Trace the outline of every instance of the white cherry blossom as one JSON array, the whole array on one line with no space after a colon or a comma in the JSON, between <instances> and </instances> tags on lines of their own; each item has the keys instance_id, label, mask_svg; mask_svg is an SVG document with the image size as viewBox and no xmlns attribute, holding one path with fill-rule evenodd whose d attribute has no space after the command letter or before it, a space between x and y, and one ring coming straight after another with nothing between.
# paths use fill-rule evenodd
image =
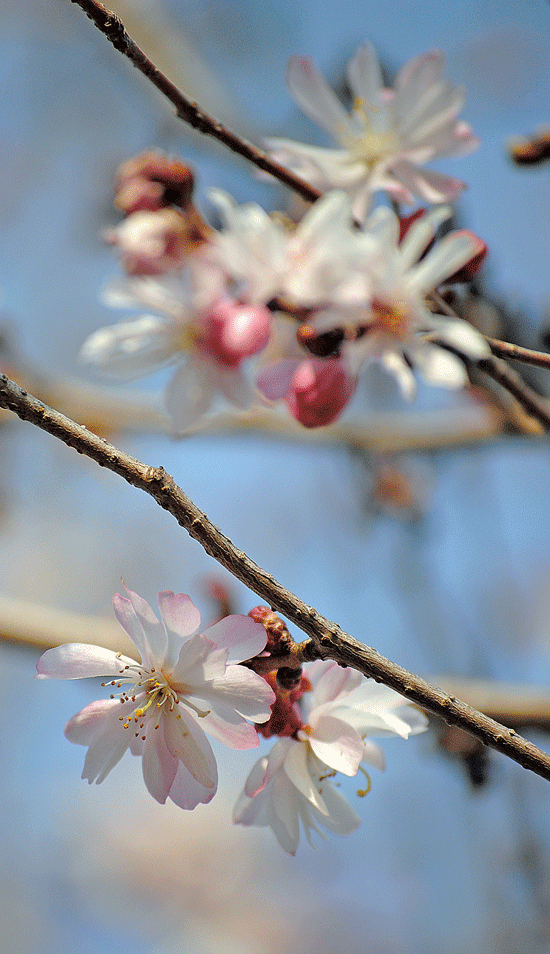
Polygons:
<instances>
[{"instance_id":1,"label":"white cherry blossom","mask_svg":"<svg viewBox=\"0 0 550 954\"><path fill-rule=\"evenodd\" d=\"M341 326L358 333L343 343L343 352L351 375L357 375L364 364L377 360L396 377L405 396L412 399L417 389L411 365L430 383L446 387L462 387L468 380L465 364L460 358L437 344L437 339L474 361L490 356L488 343L475 328L464 320L432 313L426 303L426 296L485 250L484 242L466 230L451 232L439 241L421 258L440 224L452 214L450 208L439 206L414 222L399 243L399 219L391 209L381 207L370 216L364 227L365 261L371 280L370 298L358 307L320 310L310 322L319 333Z\"/></svg>"},{"instance_id":2,"label":"white cherry blossom","mask_svg":"<svg viewBox=\"0 0 550 954\"><path fill-rule=\"evenodd\" d=\"M152 373L165 366L175 366L164 396L165 407L175 432L183 432L209 410L217 394L237 407L246 408L255 400L255 388L243 372L241 361L264 348L269 336L270 313L262 306L244 305L226 297L211 301L204 308L197 305L184 278L163 276L158 278L139 276L113 282L104 293L105 303L118 308L147 308L151 312L96 331L83 343L79 359L106 377L128 380Z\"/></svg>"},{"instance_id":3,"label":"white cherry blossom","mask_svg":"<svg viewBox=\"0 0 550 954\"><path fill-rule=\"evenodd\" d=\"M315 663L307 674L313 690L301 696L303 724L291 738L280 738L269 754L258 761L251 771L233 814L234 821L239 824L271 827L277 839L285 851L295 855L299 842L301 825L311 844L311 832L316 831L324 838L321 828L340 835L350 834L360 825L360 818L330 780L339 772L353 777L367 764L383 770L385 766L384 754L378 745L372 741L371 736L398 735L405 738L425 730L428 722L422 713L389 688L364 679L359 673L330 661Z\"/></svg>"},{"instance_id":4,"label":"white cherry blossom","mask_svg":"<svg viewBox=\"0 0 550 954\"><path fill-rule=\"evenodd\" d=\"M397 200L411 203L415 196L431 203L453 200L464 188L464 182L422 167L438 157L465 155L478 147L479 141L468 124L458 119L464 104L464 91L444 78L444 55L438 51L431 51L408 62L397 74L394 89L385 88L376 52L371 44L364 44L348 64L348 80L354 99L352 110L349 114L308 57L294 57L290 61L286 79L292 96L303 111L337 141L339 148L323 148L275 138L265 141L272 157L321 190L344 189L352 199L354 215L362 221L369 210L373 192L385 190Z\"/></svg>"},{"instance_id":5,"label":"white cherry blossom","mask_svg":"<svg viewBox=\"0 0 550 954\"><path fill-rule=\"evenodd\" d=\"M368 292L369 278L364 266L364 244L358 238L349 199L343 191L334 191L317 200L296 225L270 215L256 203L251 202L240 206L223 190L211 190L210 197L217 207L222 219L223 230L211 237L208 248L204 252L203 261L209 256L215 268L221 268L237 285L237 296L249 303L267 303L278 296L297 308L307 308L330 303L352 304L363 299Z\"/></svg>"},{"instance_id":6,"label":"white cherry blossom","mask_svg":"<svg viewBox=\"0 0 550 954\"><path fill-rule=\"evenodd\" d=\"M69 720L64 731L69 741L88 746L82 777L91 782L101 783L127 750L142 757L144 781L151 795L162 804L169 798L182 808L192 809L211 800L217 789L217 765L205 732L233 748L242 749L258 746L257 732L247 719L259 724L269 718L274 695L264 679L237 663L257 655L265 646L266 630L247 616L230 615L200 634L200 613L188 596L167 591L158 595L160 622L147 602L128 589L126 598L118 594L113 599L116 617L138 650L141 662L108 649L86 644L68 644L46 651L37 664L38 678L76 679L95 676L107 677L103 685L111 689L110 698L93 702Z\"/></svg>"}]
</instances>

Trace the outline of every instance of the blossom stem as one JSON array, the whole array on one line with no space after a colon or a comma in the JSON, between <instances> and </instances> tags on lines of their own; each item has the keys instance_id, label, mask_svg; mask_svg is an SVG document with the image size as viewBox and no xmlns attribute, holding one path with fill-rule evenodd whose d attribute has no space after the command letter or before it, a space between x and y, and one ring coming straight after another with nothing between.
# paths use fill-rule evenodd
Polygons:
<instances>
[{"instance_id":1,"label":"blossom stem","mask_svg":"<svg viewBox=\"0 0 550 954\"><path fill-rule=\"evenodd\" d=\"M77 451L124 478L127 482L151 495L161 507L171 513L182 527L201 544L205 551L236 577L309 636L320 658L334 660L345 666L349 666L389 686L409 700L446 721L461 728L545 779L550 780L550 756L508 728L498 723L379 654L376 650L357 641L292 593L238 549L208 519L184 493L162 467L151 467L124 453L108 442L38 401L4 375L0 373L0 405L16 413L20 418L40 427Z\"/></svg>"},{"instance_id":2,"label":"blossom stem","mask_svg":"<svg viewBox=\"0 0 550 954\"><path fill-rule=\"evenodd\" d=\"M225 127L221 122L208 114L194 101L185 96L154 64L127 33L119 17L107 9L97 0L71 0L81 7L88 17L106 37L116 50L128 57L136 68L140 70L174 106L178 117L195 129L218 140L237 154L251 162L259 169L269 174L301 195L306 201L313 202L320 196L320 192L302 180L287 169L270 159L266 153Z\"/></svg>"},{"instance_id":3,"label":"blossom stem","mask_svg":"<svg viewBox=\"0 0 550 954\"><path fill-rule=\"evenodd\" d=\"M503 358L511 359L550 368L550 355L532 351L511 344L487 337L486 339L494 356L473 362L457 348L434 336L434 340L441 347L454 353L470 367L474 366L485 373L511 394L522 407L546 429L550 431L550 403L530 388L514 370L508 367ZM435 290L427 296L437 310L453 318L459 317L451 306Z\"/></svg>"}]
</instances>

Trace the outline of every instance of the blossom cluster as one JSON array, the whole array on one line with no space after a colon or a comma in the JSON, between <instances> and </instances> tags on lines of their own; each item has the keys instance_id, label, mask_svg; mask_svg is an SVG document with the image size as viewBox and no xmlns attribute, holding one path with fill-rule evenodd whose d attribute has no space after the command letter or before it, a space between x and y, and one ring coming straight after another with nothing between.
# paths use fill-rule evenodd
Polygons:
<instances>
[{"instance_id":1,"label":"blossom cluster","mask_svg":"<svg viewBox=\"0 0 550 954\"><path fill-rule=\"evenodd\" d=\"M250 773L234 811L234 821L244 825L270 826L283 849L293 855L298 847L301 824L311 842L311 832L324 829L343 836L352 833L361 820L331 780L338 772L354 777L366 765L384 769L384 754L370 737L390 734L406 738L425 729L427 719L393 690L365 680L360 673L331 662L314 662L305 677L300 670L284 670L278 679L272 671L262 678L249 664L281 649L281 621L265 607L258 607L247 616L232 614L200 633L200 613L187 595L161 591L158 596L160 621L147 602L129 589L124 597L117 593L113 600L116 617L136 648L140 660L90 644L66 644L44 652L37 665L38 678L76 679L101 676L110 698L92 702L68 721L64 732L70 741L87 747L82 778L100 784L128 750L142 759L144 783L152 797L164 804L168 798L187 811L214 798L218 782L216 762L207 734L236 750L258 747L260 738L280 737L269 753L258 761Z\"/></svg>"},{"instance_id":2,"label":"blossom cluster","mask_svg":"<svg viewBox=\"0 0 550 954\"><path fill-rule=\"evenodd\" d=\"M115 180L116 204L126 217L105 238L119 249L125 276L107 288L104 299L110 306L146 312L91 335L82 347L81 359L109 376L132 378L171 364L175 369L166 390L165 406L176 432L183 432L213 406L218 394L240 409L259 401L285 403L292 416L307 428L330 424L339 416L354 394L362 369L375 360L395 376L406 398L414 397L416 372L432 383L455 388L467 383L466 362L489 356L488 346L480 333L465 321L437 313L428 297L445 283L469 280L487 252L482 240L464 229L436 238L439 228L453 213L446 203L459 195L465 184L424 166L438 157L464 155L479 143L460 115L465 93L444 78L443 54L433 51L412 60L399 71L393 89L385 88L374 48L364 44L348 64L348 80L355 100L349 114L308 58L292 59L288 73L290 91L303 111L339 142L336 149L271 139L266 142L269 153L323 193L297 222L281 212L269 213L254 201L240 206L219 188L207 194L222 223L218 230L206 222L193 204L193 174L183 163L150 151L122 165ZM374 200L382 195L398 203L427 202L408 217Z\"/></svg>"}]
</instances>

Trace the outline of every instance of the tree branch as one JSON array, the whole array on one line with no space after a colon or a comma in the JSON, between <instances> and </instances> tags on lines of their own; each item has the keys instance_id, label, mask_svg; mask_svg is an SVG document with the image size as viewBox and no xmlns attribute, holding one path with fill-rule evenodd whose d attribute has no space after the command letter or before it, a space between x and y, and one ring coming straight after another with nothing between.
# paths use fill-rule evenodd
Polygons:
<instances>
[{"instance_id":1,"label":"tree branch","mask_svg":"<svg viewBox=\"0 0 550 954\"><path fill-rule=\"evenodd\" d=\"M296 176L289 170L274 161L264 152L228 129L218 120L210 116L194 101L185 96L153 63L127 33L119 17L107 9L96 0L71 0L81 7L88 17L116 49L130 59L134 66L141 71L174 106L178 117L203 134L211 136L221 142L233 151L295 191L306 201L313 202L320 197L320 192Z\"/></svg>"},{"instance_id":2,"label":"tree branch","mask_svg":"<svg viewBox=\"0 0 550 954\"><path fill-rule=\"evenodd\" d=\"M20 418L38 426L104 467L123 477L126 481L151 495L161 507L170 512L187 532L202 545L205 551L248 587L309 636L318 655L357 669L365 675L389 686L412 702L435 714L450 724L456 725L546 779L550 781L550 757L514 731L496 722L382 656L372 648L360 643L293 594L233 545L192 502L161 467L147 466L35 399L2 374L0 378L0 405L16 413Z\"/></svg>"}]
</instances>

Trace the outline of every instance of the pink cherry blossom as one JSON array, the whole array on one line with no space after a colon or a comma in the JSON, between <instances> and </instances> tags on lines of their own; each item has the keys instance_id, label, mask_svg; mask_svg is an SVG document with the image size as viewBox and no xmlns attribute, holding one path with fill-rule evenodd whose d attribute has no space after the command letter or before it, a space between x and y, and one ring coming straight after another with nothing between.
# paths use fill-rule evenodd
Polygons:
<instances>
[{"instance_id":1,"label":"pink cherry blossom","mask_svg":"<svg viewBox=\"0 0 550 954\"><path fill-rule=\"evenodd\" d=\"M423 714L390 688L364 679L360 673L331 661L319 661L306 673L313 691L301 694L299 702L302 712L302 724L291 737L280 738L267 757L261 758L253 768L234 810L233 819L238 824L271 827L277 839L285 851L294 855L299 843L301 825L311 844L311 830L324 837L321 827L341 836L349 834L360 825L360 818L330 780L338 771L353 778L367 764L383 770L385 766L384 754L370 736L398 735L405 739L426 729L427 721ZM296 704L293 709L295 717L299 709Z\"/></svg>"},{"instance_id":2,"label":"pink cherry blossom","mask_svg":"<svg viewBox=\"0 0 550 954\"><path fill-rule=\"evenodd\" d=\"M142 757L144 781L151 795L162 804L169 798L182 808L192 809L211 800L217 789L217 765L205 732L234 749L243 749L258 746L257 732L247 720L260 723L268 720L274 694L263 678L237 663L261 653L266 643L266 630L247 616L230 615L200 634L200 613L187 595L159 592L160 622L147 602L128 589L126 598L118 594L113 599L116 617L138 650L141 662L110 650L86 644L68 644L46 651L37 664L38 678L76 679L94 676L107 677L103 685L111 689L110 698L91 703L67 722L65 733L70 742L88 746L82 777L91 782L101 783L127 750Z\"/></svg>"},{"instance_id":3,"label":"pink cherry blossom","mask_svg":"<svg viewBox=\"0 0 550 954\"><path fill-rule=\"evenodd\" d=\"M393 90L385 88L376 52L371 44L364 44L348 64L348 81L354 97L351 113L347 112L309 58L297 57L290 59L286 80L293 97L302 110L337 141L339 149L306 145L283 139L269 139L266 144L275 160L284 164L321 191L337 188L345 190L352 200L354 215L362 221L368 213L373 193L384 189L396 200L410 203L417 196L431 203L452 200L464 189L464 182L423 167L437 157L465 155L478 147L479 141L468 124L458 118L464 104L464 91L444 78L444 55L438 51L431 51L408 62L398 73Z\"/></svg>"}]
</instances>

